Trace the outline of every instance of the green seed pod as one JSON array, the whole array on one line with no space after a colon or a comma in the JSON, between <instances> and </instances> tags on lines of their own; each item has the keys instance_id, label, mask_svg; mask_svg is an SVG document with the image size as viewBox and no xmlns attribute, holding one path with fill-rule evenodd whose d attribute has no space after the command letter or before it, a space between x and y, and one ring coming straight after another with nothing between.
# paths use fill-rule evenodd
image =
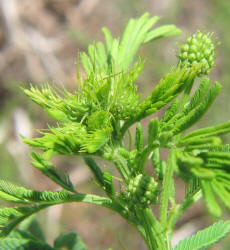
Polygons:
<instances>
[{"instance_id":1,"label":"green seed pod","mask_svg":"<svg viewBox=\"0 0 230 250\"><path fill-rule=\"evenodd\" d=\"M137 205L145 206L156 203L157 201L157 197L159 193L158 184L154 179L154 178L149 176L145 176L141 174L140 174L135 177L136 178L131 179L127 187L128 195L133 202Z\"/></svg>"},{"instance_id":2,"label":"green seed pod","mask_svg":"<svg viewBox=\"0 0 230 250\"><path fill-rule=\"evenodd\" d=\"M209 74L214 64L215 52L215 48L217 45L216 41L215 43L214 43L211 38L212 34L210 33L205 34L199 31L198 31L190 37L187 38L185 44L183 44L180 48L180 53L176 56L180 59L180 63L181 67L186 67L190 68L196 66L198 67L198 76L207 75Z\"/></svg>"}]
</instances>

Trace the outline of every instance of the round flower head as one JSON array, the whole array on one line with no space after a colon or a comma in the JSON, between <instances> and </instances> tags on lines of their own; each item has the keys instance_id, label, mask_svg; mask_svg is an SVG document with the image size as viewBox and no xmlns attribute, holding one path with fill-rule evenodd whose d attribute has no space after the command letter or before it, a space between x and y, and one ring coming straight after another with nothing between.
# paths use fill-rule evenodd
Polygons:
<instances>
[{"instance_id":1,"label":"round flower head","mask_svg":"<svg viewBox=\"0 0 230 250\"><path fill-rule=\"evenodd\" d=\"M157 202L157 194L159 193L158 184L154 179L154 178L149 176L145 176L141 174L140 174L135 177L136 178L131 179L129 184L127 188L127 190L129 193L130 198L137 204L144 206L152 204Z\"/></svg>"},{"instance_id":2,"label":"round flower head","mask_svg":"<svg viewBox=\"0 0 230 250\"><path fill-rule=\"evenodd\" d=\"M180 64L182 67L186 67L190 68L196 66L197 66L198 72L198 76L207 75L209 74L214 64L215 54L215 48L217 45L217 43L212 41L211 37L213 33L208 33L206 34L199 31L198 31L190 37L187 38L185 44L183 44L180 48L180 53L177 55L180 60Z\"/></svg>"}]
</instances>

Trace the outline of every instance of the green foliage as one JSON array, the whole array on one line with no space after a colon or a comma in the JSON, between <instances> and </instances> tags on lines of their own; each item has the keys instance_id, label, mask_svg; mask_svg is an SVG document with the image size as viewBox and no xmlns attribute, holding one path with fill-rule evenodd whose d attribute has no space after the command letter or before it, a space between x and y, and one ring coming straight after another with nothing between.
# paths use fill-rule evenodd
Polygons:
<instances>
[{"instance_id":1,"label":"green foliage","mask_svg":"<svg viewBox=\"0 0 230 250\"><path fill-rule=\"evenodd\" d=\"M104 188L106 192L109 197L113 198L115 194L115 188L113 183L113 179L111 174L107 172L104 172L103 176L104 180Z\"/></svg>"},{"instance_id":2,"label":"green foliage","mask_svg":"<svg viewBox=\"0 0 230 250\"><path fill-rule=\"evenodd\" d=\"M136 136L135 145L138 151L141 151L143 148L144 140L143 129L141 123L138 123L136 130Z\"/></svg>"},{"instance_id":3,"label":"green foliage","mask_svg":"<svg viewBox=\"0 0 230 250\"><path fill-rule=\"evenodd\" d=\"M230 153L228 145L223 146L219 145L217 146L213 145L210 148L209 144L206 144L206 148L202 146L202 150L198 151L194 154L186 152L178 152L177 156L179 160L177 160L180 173L183 178L188 181L192 178L198 178L201 182L201 188L208 208L211 213L216 216L221 216L221 210L216 199L216 195L220 199L227 208L230 209L230 205L229 201L230 195L228 186L228 182L230 178L230 173L229 169L230 163ZM210 152L206 152L208 148ZM194 141L192 145L195 145Z\"/></svg>"},{"instance_id":4,"label":"green foliage","mask_svg":"<svg viewBox=\"0 0 230 250\"><path fill-rule=\"evenodd\" d=\"M145 99L141 104L141 110L139 115L138 113L135 119L138 120L143 119L144 117L149 115L157 111L168 103L173 99L187 87L193 84L194 79L197 73L196 67L189 70L177 68L175 69L174 69L163 78L160 81L150 96Z\"/></svg>"},{"instance_id":5,"label":"green foliage","mask_svg":"<svg viewBox=\"0 0 230 250\"><path fill-rule=\"evenodd\" d=\"M0 249L4 249L6 250L10 249L15 250L15 249L24 250L28 250L33 249L42 250L40 249L49 250L65 249L72 250L86 250L87 248L79 236L75 233L61 234L54 240L53 247L46 243L43 233L37 220L33 217L32 219L26 220L22 226L18 229L13 230L6 238L1 238L0 245Z\"/></svg>"},{"instance_id":6,"label":"green foliage","mask_svg":"<svg viewBox=\"0 0 230 250\"><path fill-rule=\"evenodd\" d=\"M230 233L230 221L222 222L224 221L219 221L211 226L201 231L200 231L191 237L185 239L179 242L178 245L172 250L185 250L183 249L190 250L197 250L206 249L211 246L218 242L228 234Z\"/></svg>"},{"instance_id":7,"label":"green foliage","mask_svg":"<svg viewBox=\"0 0 230 250\"><path fill-rule=\"evenodd\" d=\"M218 136L224 134L226 134L230 132L230 121L223 123L216 126L200 129L197 130L187 134L182 138L180 142L183 144L184 143L189 143L190 140L194 140L194 141L201 138L205 138L214 136Z\"/></svg>"},{"instance_id":8,"label":"green foliage","mask_svg":"<svg viewBox=\"0 0 230 250\"><path fill-rule=\"evenodd\" d=\"M33 166L41 171L41 172L63 188L70 191L75 192L73 185L70 180L69 176L63 173L63 172L56 168L54 166L51 162L45 159L41 154L33 152L31 155L33 161L31 162Z\"/></svg>"},{"instance_id":9,"label":"green foliage","mask_svg":"<svg viewBox=\"0 0 230 250\"><path fill-rule=\"evenodd\" d=\"M157 138L159 133L159 121L156 117L155 119L152 119L149 124L148 129L148 144L151 145L152 145Z\"/></svg>"},{"instance_id":10,"label":"green foliage","mask_svg":"<svg viewBox=\"0 0 230 250\"><path fill-rule=\"evenodd\" d=\"M87 103L82 94L78 92L78 94L73 94L69 92L63 87L63 89L58 89L55 85L52 89L50 85L46 84L39 89L36 87L31 85L30 89L24 89L24 93L32 100L39 105L45 110L53 117L59 121L65 122L69 120L71 121L80 122L86 112L88 112L90 107L90 103Z\"/></svg>"},{"instance_id":11,"label":"green foliage","mask_svg":"<svg viewBox=\"0 0 230 250\"><path fill-rule=\"evenodd\" d=\"M34 237L30 234L26 232L19 230L14 230L7 238L1 239L0 244L0 249L5 250L16 250L14 249L21 250L31 250L29 249L40 250L42 249L47 250L54 250L54 248L53 248L46 243L41 241Z\"/></svg>"},{"instance_id":12,"label":"green foliage","mask_svg":"<svg viewBox=\"0 0 230 250\"><path fill-rule=\"evenodd\" d=\"M5 181L0 181L0 198L8 201L25 204L24 206L20 206L9 208L4 208L0 209L0 237L8 235L14 228L16 226L21 222L32 215L49 206L63 203L68 202L77 202L81 201L95 204L99 205L118 211L123 215L123 211L121 206L115 202L114 203L109 199L92 195L83 194L75 192L74 194L70 194L69 192L65 190L53 192L51 191L42 191L28 189L21 187L15 185ZM105 180L105 191L112 195L113 191L112 180L108 174L103 176Z\"/></svg>"},{"instance_id":13,"label":"green foliage","mask_svg":"<svg viewBox=\"0 0 230 250\"><path fill-rule=\"evenodd\" d=\"M59 236L59 237L55 239L54 244L54 248L58 250L58 249L62 249L64 248L68 250L87 250L87 248L81 239L78 235L79 234L73 233L69 233L67 234L63 234Z\"/></svg>"},{"instance_id":14,"label":"green foliage","mask_svg":"<svg viewBox=\"0 0 230 250\"><path fill-rule=\"evenodd\" d=\"M144 42L146 43L147 42L155 40L161 38L169 36L176 36L181 34L180 28L179 30L175 25L164 25L155 29L148 33L148 34Z\"/></svg>"},{"instance_id":15,"label":"green foliage","mask_svg":"<svg viewBox=\"0 0 230 250\"><path fill-rule=\"evenodd\" d=\"M193 96L190 101L180 108L180 112L176 112L179 104L174 103L170 106L166 112L166 116L162 120L162 131L166 131L171 130L173 134L177 134L182 132L190 127L202 118L202 117L207 111L214 101L218 95L221 89L221 85L217 82L213 84L213 85L209 90L210 80L208 79L203 79L199 87Z\"/></svg>"},{"instance_id":16,"label":"green foliage","mask_svg":"<svg viewBox=\"0 0 230 250\"><path fill-rule=\"evenodd\" d=\"M125 29L122 37L120 43L118 39L113 39L111 33L107 28L103 28L102 30L105 36L106 46L106 50L101 43L95 45L96 49L91 53L90 57L85 57L85 53L82 61L85 71L91 72L90 70L93 66L96 68L96 72L104 73L106 74L118 72L127 69L132 62L140 46L143 44L163 37L179 35L181 32L176 26L172 25L167 25L161 26L151 31L152 26L160 19L156 16L149 19L149 13L146 13L138 19L131 19ZM94 66L95 59L101 58L97 56L101 53L101 57L103 57L100 61L101 65L97 64ZM96 47L101 47L100 50ZM105 67L99 67L103 65Z\"/></svg>"},{"instance_id":17,"label":"green foliage","mask_svg":"<svg viewBox=\"0 0 230 250\"><path fill-rule=\"evenodd\" d=\"M161 142L161 138L159 138L159 120L156 118L150 121L148 128L148 140L146 145L144 147L143 142L143 135L141 129L141 124L140 126L139 124L136 130L136 143L137 151L134 151L135 159L133 163L133 165L135 165L136 172L138 173L142 173L146 164L146 162L152 151L159 146Z\"/></svg>"},{"instance_id":18,"label":"green foliage","mask_svg":"<svg viewBox=\"0 0 230 250\"><path fill-rule=\"evenodd\" d=\"M177 121L177 124L173 130L173 133L176 134L185 130L186 129L187 129L199 120L205 113L214 101L219 93L221 88L221 86L217 81L210 89L206 96L204 96L205 100L204 98L203 102L198 105L193 109L186 114L186 110L187 111L185 108L185 116L181 118L181 119Z\"/></svg>"},{"instance_id":19,"label":"green foliage","mask_svg":"<svg viewBox=\"0 0 230 250\"><path fill-rule=\"evenodd\" d=\"M107 28L102 29L105 39L105 45L100 41L88 46L87 52L80 53L78 63L78 88L73 94L64 88L51 87L47 83L40 88L32 86L24 91L27 96L40 106L58 122L54 125L39 131L41 136L33 139L21 138L24 142L33 147L40 149L42 153L32 152L32 165L63 189L57 192L32 190L20 187L5 181L0 181L0 198L10 202L23 204L21 206L0 209L0 230L3 249L15 247L19 249L30 247L34 249L41 244L48 249L40 230L34 232L32 224L13 232L26 237L11 237L12 230L25 219L49 206L67 202L87 202L108 208L120 214L129 223L135 227L151 250L160 249L165 250L169 249L175 224L186 209L203 196L210 213L217 217L221 216L222 210L219 204L221 202L230 211L230 145L224 144L219 136L230 132L230 121L214 126L200 129L187 133L186 131L199 121L209 109L217 97L222 87L217 81L213 85L209 78L197 79L202 75L208 75L214 63L216 41L211 40L211 34L198 32L187 39L180 49L178 65L173 67L159 82L146 98L142 99L135 84L144 66L144 60L136 55L141 45L160 38L179 34L180 30L173 25L166 25L151 29L159 19L146 13L139 18L130 20L121 38L114 39ZM62 172L53 165L51 158L56 154L81 156L92 173L96 183L108 198L91 194L83 194L76 191L68 175ZM179 243L175 249L203 249L215 243L229 233L229 222L220 222ZM69 233L58 237L54 243L54 249L87 249L77 234ZM180 204L175 199L174 174L185 182L185 198ZM144 118L158 112L163 106L167 108L162 118L150 118L147 134L140 123ZM97 157L110 162L118 172L109 173L105 162L103 172ZM161 148L168 149L168 160L162 160L160 152ZM154 215L150 206L159 204L159 216ZM137 122L134 140L129 128ZM79 75L79 62L85 71L84 76ZM151 159L153 167L151 170L146 168ZM129 137L129 144L126 148L126 131ZM194 86L195 79L199 83Z\"/></svg>"},{"instance_id":20,"label":"green foliage","mask_svg":"<svg viewBox=\"0 0 230 250\"><path fill-rule=\"evenodd\" d=\"M78 250L86 250L87 248L80 237L77 233L73 233L61 234L54 240L53 247L46 248L44 248L49 246L45 242L45 238L42 230L40 226L40 225L35 217L33 217L28 219L20 226L20 230L15 230L8 236L10 239L11 235L14 235L19 232L23 237L22 238L24 239L28 237L28 234L33 240L36 239L41 245L39 249L59 249ZM38 248L34 248L32 249L36 249Z\"/></svg>"},{"instance_id":21,"label":"green foliage","mask_svg":"<svg viewBox=\"0 0 230 250\"><path fill-rule=\"evenodd\" d=\"M36 218L36 216L32 216L30 217L21 223L19 229L22 231L24 231L32 235L41 241L45 241L45 236L40 224Z\"/></svg>"},{"instance_id":22,"label":"green foliage","mask_svg":"<svg viewBox=\"0 0 230 250\"><path fill-rule=\"evenodd\" d=\"M26 204L28 203L31 204L30 202L38 203L47 204L55 202L59 203L70 199L70 193L64 190L62 191L52 192L46 191L42 192L34 190L27 189L22 187L19 187L11 183L4 181L0 180L0 187L1 193L0 197L5 200L13 202L18 202Z\"/></svg>"},{"instance_id":23,"label":"green foliage","mask_svg":"<svg viewBox=\"0 0 230 250\"><path fill-rule=\"evenodd\" d=\"M166 166L166 162L160 159L160 154L159 149L156 149L152 154L152 163L155 173L157 176L158 180L162 182L163 178L165 174Z\"/></svg>"},{"instance_id":24,"label":"green foliage","mask_svg":"<svg viewBox=\"0 0 230 250\"><path fill-rule=\"evenodd\" d=\"M70 194L66 190L56 192L46 191L42 192L40 191L27 189L22 187L19 187L11 183L1 180L0 181L0 198L4 200L13 202L20 203L27 205L28 206L23 206L11 208L4 208L0 209L0 223L1 227L0 232L0 236L7 235L15 226L26 218L39 211L51 205L59 204L65 202L71 201L72 199Z\"/></svg>"},{"instance_id":25,"label":"green foliage","mask_svg":"<svg viewBox=\"0 0 230 250\"><path fill-rule=\"evenodd\" d=\"M21 222L30 216L40 211L40 210L45 208L49 206L47 205L33 205L28 207L24 206L11 208L1 208L0 211L0 237L4 237L8 235L14 228L16 226Z\"/></svg>"},{"instance_id":26,"label":"green foliage","mask_svg":"<svg viewBox=\"0 0 230 250\"><path fill-rule=\"evenodd\" d=\"M100 186L104 189L108 196L113 197L114 195L114 187L112 177L110 173L106 172L103 173L100 168L94 160L94 159L86 157L84 159L86 163L87 164L94 175L95 179Z\"/></svg>"},{"instance_id":27,"label":"green foliage","mask_svg":"<svg viewBox=\"0 0 230 250\"><path fill-rule=\"evenodd\" d=\"M100 186L104 187L105 184L104 181L103 173L100 168L96 163L94 159L87 157L84 158L84 159L86 163L94 175L95 178L97 182Z\"/></svg>"}]
</instances>

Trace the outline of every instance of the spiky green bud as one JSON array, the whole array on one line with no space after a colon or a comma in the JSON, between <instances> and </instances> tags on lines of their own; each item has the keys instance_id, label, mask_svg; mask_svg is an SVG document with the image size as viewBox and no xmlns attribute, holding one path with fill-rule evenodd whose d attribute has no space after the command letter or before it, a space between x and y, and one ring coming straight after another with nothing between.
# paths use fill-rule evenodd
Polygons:
<instances>
[{"instance_id":1,"label":"spiky green bud","mask_svg":"<svg viewBox=\"0 0 230 250\"><path fill-rule=\"evenodd\" d=\"M207 75L209 74L214 64L215 54L215 48L218 44L211 39L212 35L212 33L207 33L207 34L200 32L202 31L198 31L190 37L187 38L185 44L183 44L180 48L180 53L177 55L180 60L180 64L182 67L186 67L190 68L196 66L198 67L198 76Z\"/></svg>"},{"instance_id":2,"label":"spiky green bud","mask_svg":"<svg viewBox=\"0 0 230 250\"><path fill-rule=\"evenodd\" d=\"M137 205L146 206L151 204L156 203L158 192L159 194L158 184L154 179L153 177L149 176L145 176L141 174L140 174L135 177L136 178L131 179L127 188L128 194L128 195L133 202Z\"/></svg>"}]
</instances>

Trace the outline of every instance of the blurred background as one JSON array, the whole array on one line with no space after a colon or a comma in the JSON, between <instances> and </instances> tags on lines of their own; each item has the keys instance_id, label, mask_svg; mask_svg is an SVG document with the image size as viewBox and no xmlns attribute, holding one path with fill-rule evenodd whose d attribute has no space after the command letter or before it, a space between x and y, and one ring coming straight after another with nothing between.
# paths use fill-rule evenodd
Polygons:
<instances>
[{"instance_id":1,"label":"blurred background","mask_svg":"<svg viewBox=\"0 0 230 250\"><path fill-rule=\"evenodd\" d=\"M162 17L159 24L175 24L183 30L183 36L174 38L168 38L148 44L141 50L141 54L147 59L146 66L137 83L143 97L149 93L162 76L168 72L171 67L177 63L176 54L178 45L185 37L198 29L205 31L212 31L222 44L218 47L218 54L216 65L211 74L212 79L220 81L224 88L213 107L197 126L214 125L229 119L230 98L230 34L230 0L195 0L191 1L181 0L90 0L0 0L0 177L30 188L42 190L56 190L57 186L36 170L31 167L29 157L30 149L21 143L19 134L32 138L38 128L44 128L53 121L44 113L42 109L30 101L21 91L20 87L28 87L30 83L37 85L47 82L59 85L64 84L69 91L76 89L76 66L75 62L78 52L86 50L89 43L103 39L100 27L107 26L114 36L119 36L128 20L133 17L137 17L146 11ZM133 228L125 223L122 218L103 208L98 208L85 204L67 204L63 206L57 206L40 213L38 217L47 235L47 239L50 243L61 232L77 231L91 250L103 250L108 248L133 250L140 249L145 249L143 242ZM100 194L97 187L92 181L92 176L79 158L57 157L54 163L68 173L79 191ZM213 222L208 215L201 201L190 209L178 223L173 240L174 243ZM212 249L229 249L230 240L227 239ZM182 199L184 194L181 190L178 195L178 199ZM223 137L225 143L230 142L230 137ZM178 180L176 185L181 189L182 183Z\"/></svg>"}]
</instances>

